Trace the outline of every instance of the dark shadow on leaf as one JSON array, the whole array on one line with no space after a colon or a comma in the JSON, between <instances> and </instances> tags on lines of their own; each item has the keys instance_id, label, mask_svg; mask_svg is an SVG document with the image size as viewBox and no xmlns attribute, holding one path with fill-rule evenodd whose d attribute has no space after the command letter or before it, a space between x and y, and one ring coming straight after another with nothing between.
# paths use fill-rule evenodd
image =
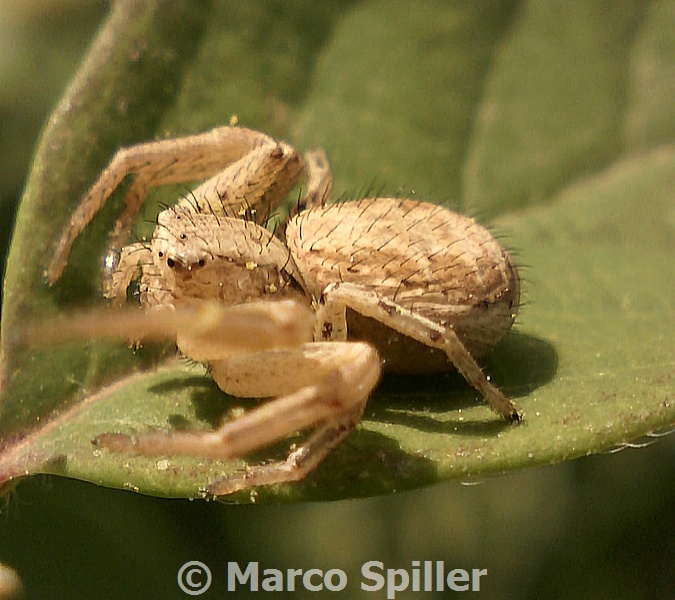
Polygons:
<instances>
[{"instance_id":1,"label":"dark shadow on leaf","mask_svg":"<svg viewBox=\"0 0 675 600\"><path fill-rule=\"evenodd\" d=\"M527 334L516 332L511 332L489 357L482 361L486 371L491 374L493 381L510 396L515 398L528 395L533 391L551 381L557 372L558 364L558 355L554 346L546 340Z\"/></svg>"},{"instance_id":2,"label":"dark shadow on leaf","mask_svg":"<svg viewBox=\"0 0 675 600\"><path fill-rule=\"evenodd\" d=\"M545 340L530 335L511 332L492 354L480 361L485 371L496 385L512 398L525 396L552 380L557 371L558 357L555 348ZM386 374L379 388L379 394L396 399L400 407L420 406L420 401L414 398L421 398L425 407L447 410L449 396L457 396L457 403L451 404L454 409L472 406L475 402L468 400L477 396L458 372L447 373L415 376Z\"/></svg>"},{"instance_id":3,"label":"dark shadow on leaf","mask_svg":"<svg viewBox=\"0 0 675 600\"><path fill-rule=\"evenodd\" d=\"M348 492L351 497L365 497L412 489L437 482L437 472L435 464L425 457L404 452L399 446L398 442L382 434L358 428L310 475L305 483L306 494L313 499L323 499L323 490L331 490L333 495L337 492ZM335 479L336 473L343 474L337 490Z\"/></svg>"},{"instance_id":4,"label":"dark shadow on leaf","mask_svg":"<svg viewBox=\"0 0 675 600\"><path fill-rule=\"evenodd\" d=\"M193 376L178 376L173 379L156 384L149 388L150 392L160 395L190 389L215 388L217 391L217 388L211 379L200 374L196 374Z\"/></svg>"},{"instance_id":5,"label":"dark shadow on leaf","mask_svg":"<svg viewBox=\"0 0 675 600\"><path fill-rule=\"evenodd\" d=\"M378 391L371 398L366 414L368 419L388 423L394 423L429 432L476 436L494 436L512 426L496 417L491 421L440 420L436 417L451 411L467 409L481 403L480 395L470 387L457 372L437 375L413 376L386 375ZM527 395L553 378L557 370L558 358L554 347L544 340L525 334L511 333L491 356L482 361L485 371L490 374L492 381L510 397L515 398Z\"/></svg>"},{"instance_id":6,"label":"dark shadow on leaf","mask_svg":"<svg viewBox=\"0 0 675 600\"><path fill-rule=\"evenodd\" d=\"M66 455L58 454L48 459L45 463L41 465L40 469L42 473L46 473L54 475L59 475L68 476L68 459Z\"/></svg>"},{"instance_id":7,"label":"dark shadow on leaf","mask_svg":"<svg viewBox=\"0 0 675 600\"><path fill-rule=\"evenodd\" d=\"M172 414L167 417L168 423L174 431L189 431L194 427L190 420L183 415L179 414Z\"/></svg>"},{"instance_id":8,"label":"dark shadow on leaf","mask_svg":"<svg viewBox=\"0 0 675 600\"><path fill-rule=\"evenodd\" d=\"M438 482L437 468L429 459L402 451L395 440L378 433L357 428L349 437L327 456L325 460L302 481L274 486L256 490L260 502L274 502L282 498L288 500L323 501L344 498L362 498L415 489ZM248 491L231 498L235 502L250 495ZM283 454L275 458L281 458L288 450L289 442L285 441ZM276 445L275 450L282 450L282 445ZM257 453L255 458L266 458ZM272 454L268 451L266 459ZM227 497L221 500L227 502Z\"/></svg>"},{"instance_id":9,"label":"dark shadow on leaf","mask_svg":"<svg viewBox=\"0 0 675 600\"><path fill-rule=\"evenodd\" d=\"M223 392L212 382L212 387L208 388L203 388L193 393L192 400L195 410L196 417L200 420L208 423L214 428L219 427L232 413L234 409L250 410L259 405L261 401L257 399L243 398L238 398L228 395Z\"/></svg>"},{"instance_id":10,"label":"dark shadow on leaf","mask_svg":"<svg viewBox=\"0 0 675 600\"><path fill-rule=\"evenodd\" d=\"M180 377L152 386L149 391L160 395L189 389L192 403L195 409L195 416L197 420L207 423L213 428L217 428L234 408L248 410L257 406L261 402L255 399L239 398L228 395L221 391L210 377L201 374L190 377ZM169 423L178 430L185 430L191 427L190 421L182 415L171 415L168 419Z\"/></svg>"},{"instance_id":11,"label":"dark shadow on leaf","mask_svg":"<svg viewBox=\"0 0 675 600\"><path fill-rule=\"evenodd\" d=\"M421 409L417 412L400 412L393 410L389 410L385 408L381 415L372 419L383 423L400 425L429 433L440 433L461 436L484 437L495 437L500 433L516 426L505 421L495 414L488 420L479 420L475 421L454 419L446 420L440 420L436 418L434 413L425 411Z\"/></svg>"}]
</instances>

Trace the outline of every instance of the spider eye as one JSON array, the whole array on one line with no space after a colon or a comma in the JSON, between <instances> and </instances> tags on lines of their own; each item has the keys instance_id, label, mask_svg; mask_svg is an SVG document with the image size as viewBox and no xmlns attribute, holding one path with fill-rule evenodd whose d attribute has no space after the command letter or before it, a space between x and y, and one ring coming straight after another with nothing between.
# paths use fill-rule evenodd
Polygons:
<instances>
[{"instance_id":1,"label":"spider eye","mask_svg":"<svg viewBox=\"0 0 675 600\"><path fill-rule=\"evenodd\" d=\"M185 235L187 234L181 233L180 235L180 239L183 240L185 240L187 236Z\"/></svg>"},{"instance_id":2,"label":"spider eye","mask_svg":"<svg viewBox=\"0 0 675 600\"><path fill-rule=\"evenodd\" d=\"M165 254L161 251L160 252L159 250L158 255L161 259L164 255Z\"/></svg>"},{"instance_id":3,"label":"spider eye","mask_svg":"<svg viewBox=\"0 0 675 600\"><path fill-rule=\"evenodd\" d=\"M205 261L204 259L200 259L198 262L199 266L202 267L205 265Z\"/></svg>"},{"instance_id":4,"label":"spider eye","mask_svg":"<svg viewBox=\"0 0 675 600\"><path fill-rule=\"evenodd\" d=\"M169 268L173 268L175 264L175 262L172 258L168 258L167 260L167 264Z\"/></svg>"}]
</instances>

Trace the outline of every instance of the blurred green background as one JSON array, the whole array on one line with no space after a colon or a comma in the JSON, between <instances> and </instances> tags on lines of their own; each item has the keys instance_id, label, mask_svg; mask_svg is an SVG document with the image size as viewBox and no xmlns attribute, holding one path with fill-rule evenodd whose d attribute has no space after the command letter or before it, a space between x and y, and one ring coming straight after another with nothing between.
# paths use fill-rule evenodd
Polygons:
<instances>
[{"instance_id":1,"label":"blurred green background","mask_svg":"<svg viewBox=\"0 0 675 600\"><path fill-rule=\"evenodd\" d=\"M185 561L198 560L210 565L215 581L205 598L222 596L226 561L255 561L272 568L341 568L349 575L348 597L372 597L359 589L361 563L378 559L390 568L410 567L411 560L444 560L448 567L489 569L480 589L484 598L673 598L675 554L675 442L670 435L647 446L482 480L469 486L456 482L407 493L366 500L272 506L232 506L150 498L64 479L41 477L22 482L0 515L0 561L18 571L28 598L185 598L176 585L176 572ZM104 2L7 1L0 2L0 131L3 142L0 146L0 231L3 256L8 244L13 216L39 132L82 57L109 5ZM284 107L270 107L284 130ZM418 594L402 593L396 597L414 597Z\"/></svg>"}]
</instances>

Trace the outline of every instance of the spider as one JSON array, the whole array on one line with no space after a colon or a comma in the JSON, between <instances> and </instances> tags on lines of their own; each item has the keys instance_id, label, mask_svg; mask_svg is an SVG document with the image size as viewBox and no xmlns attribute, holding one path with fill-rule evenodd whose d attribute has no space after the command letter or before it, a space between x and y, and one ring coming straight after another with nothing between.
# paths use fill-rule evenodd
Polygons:
<instances>
[{"instance_id":1,"label":"spider","mask_svg":"<svg viewBox=\"0 0 675 600\"><path fill-rule=\"evenodd\" d=\"M151 432L130 436L117 433L100 434L93 442L112 451L152 456L185 454L209 457L238 457L305 429L309 436L282 460L254 466L209 484L204 493L215 497L250 487L299 480L312 470L360 421L367 399L380 380L382 369L400 372L458 370L504 420L520 423L521 415L505 395L489 382L474 358L496 347L512 326L519 305L519 279L514 263L489 232L471 219L436 205L409 199L375 198L328 204L332 178L324 151L315 149L302 156L290 146L253 130L231 126L192 136L141 144L119 150L78 206L60 240L46 275L53 286L62 274L73 242L127 175L135 175L125 197L124 209L113 230L104 269L104 296L121 306L135 281L148 322L167 323L165 335L175 336L179 351L190 359L207 364L217 385L229 395L272 399L210 432ZM176 204L159 213L151 240L121 247L150 187L199 179L207 180ZM279 236L267 230L262 212L275 210L294 187L304 181L305 190Z\"/></svg>"}]
</instances>

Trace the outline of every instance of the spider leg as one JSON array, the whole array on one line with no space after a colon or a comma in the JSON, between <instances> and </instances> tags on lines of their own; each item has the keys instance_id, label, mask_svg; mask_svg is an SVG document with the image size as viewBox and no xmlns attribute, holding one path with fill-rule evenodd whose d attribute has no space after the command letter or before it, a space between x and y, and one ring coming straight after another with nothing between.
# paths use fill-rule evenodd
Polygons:
<instances>
[{"instance_id":1,"label":"spider leg","mask_svg":"<svg viewBox=\"0 0 675 600\"><path fill-rule=\"evenodd\" d=\"M345 306L363 315L377 320L393 330L431 347L442 349L447 355L450 361L470 385L482 393L491 408L509 422L520 422L523 418L510 400L496 387L490 383L481 369L452 328L442 326L420 315L407 310L394 302L378 295L375 291L350 283L342 283L329 285L324 293L326 312L334 312L334 306Z\"/></svg>"},{"instance_id":2,"label":"spider leg","mask_svg":"<svg viewBox=\"0 0 675 600\"><path fill-rule=\"evenodd\" d=\"M281 395L210 431L174 432L150 432L132 436L116 433L103 434L94 440L95 445L114 451L146 456L169 455L186 455L221 459L239 457L300 431L314 429L314 433L283 461L250 467L243 473L231 475L207 488L211 495L225 494L251 486L298 480L312 470L359 421L370 393L380 379L380 359L373 347L363 342L306 343L298 348L279 349L238 356L211 364L213 378L224 391L239 396L267 396L277 393Z\"/></svg>"},{"instance_id":3,"label":"spider leg","mask_svg":"<svg viewBox=\"0 0 675 600\"><path fill-rule=\"evenodd\" d=\"M352 412L333 419L317 427L311 435L292 451L288 455L286 459L281 461L269 461L264 464L247 466L245 470L236 472L213 482L202 490L203 497L210 499L215 498L253 487L262 486L299 481L316 468L325 457L343 440L348 436L361 419L365 403L355 408Z\"/></svg>"},{"instance_id":4,"label":"spider leg","mask_svg":"<svg viewBox=\"0 0 675 600\"><path fill-rule=\"evenodd\" d=\"M275 210L305 173L305 163L297 152L287 144L281 142L256 148L203 183L188 196L178 202L185 209L220 216L245 218L261 225L266 219L266 215Z\"/></svg>"},{"instance_id":5,"label":"spider leg","mask_svg":"<svg viewBox=\"0 0 675 600\"><path fill-rule=\"evenodd\" d=\"M311 339L311 310L291 300L254 302L228 307L216 301L203 300L188 306L172 307L156 307L146 310L136 308L112 309L95 309L26 324L17 337L17 343L26 346L58 345L86 340L104 339L121 340L133 339L143 341L176 339L179 347L195 361L206 362L208 357L221 360L228 357L251 354L265 350L297 347Z\"/></svg>"},{"instance_id":6,"label":"spider leg","mask_svg":"<svg viewBox=\"0 0 675 600\"><path fill-rule=\"evenodd\" d=\"M275 147L275 142L269 136L247 129L234 127L221 127L202 134L141 144L119 150L75 210L63 232L49 266L47 277L49 285L53 285L59 279L66 264L73 242L84 229L127 175L136 175L125 197L125 206L112 234L113 241L117 245L140 209L150 187L173 183L187 182L211 176L257 148L265 146Z\"/></svg>"},{"instance_id":7,"label":"spider leg","mask_svg":"<svg viewBox=\"0 0 675 600\"><path fill-rule=\"evenodd\" d=\"M307 187L306 192L303 197L299 200L296 210L298 213L302 210L309 209L323 205L329 198L332 187L332 176L328 159L323 148L306 152L304 156L307 174Z\"/></svg>"}]
</instances>

